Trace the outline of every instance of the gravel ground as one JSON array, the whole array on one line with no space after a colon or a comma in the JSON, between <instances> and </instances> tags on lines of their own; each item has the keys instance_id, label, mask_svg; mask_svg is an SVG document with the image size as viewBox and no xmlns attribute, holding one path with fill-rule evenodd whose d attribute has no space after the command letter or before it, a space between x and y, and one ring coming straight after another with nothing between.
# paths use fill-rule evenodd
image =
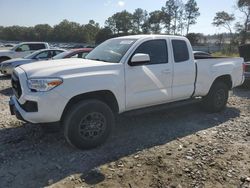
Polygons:
<instances>
[{"instance_id":1,"label":"gravel ground","mask_svg":"<svg viewBox=\"0 0 250 188\"><path fill-rule=\"evenodd\" d=\"M202 111L197 104L169 110L160 111L144 115L132 116L122 116L118 118L118 124L113 136L101 147L87 151L80 151L70 147L65 141L61 132L50 134L43 132L40 126L24 123L11 116L8 107L8 101L11 91L9 78L0 75L0 187L80 187L126 187L130 188L139 187L170 187L174 188L189 187L223 187L227 188L234 187L250 187L250 90L236 88L231 94L228 106L225 111L217 114L208 114Z\"/></svg>"}]
</instances>

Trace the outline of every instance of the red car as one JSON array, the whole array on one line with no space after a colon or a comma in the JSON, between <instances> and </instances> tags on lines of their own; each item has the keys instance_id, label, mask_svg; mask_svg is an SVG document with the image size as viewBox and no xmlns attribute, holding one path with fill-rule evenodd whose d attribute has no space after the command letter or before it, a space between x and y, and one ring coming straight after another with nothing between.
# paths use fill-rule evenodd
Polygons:
<instances>
[{"instance_id":1,"label":"red car","mask_svg":"<svg viewBox=\"0 0 250 188\"><path fill-rule=\"evenodd\" d=\"M72 58L85 58L85 56L93 49L91 48L81 48L79 49L75 49L69 50L65 52L59 54L53 57L52 59L57 59Z\"/></svg>"}]
</instances>

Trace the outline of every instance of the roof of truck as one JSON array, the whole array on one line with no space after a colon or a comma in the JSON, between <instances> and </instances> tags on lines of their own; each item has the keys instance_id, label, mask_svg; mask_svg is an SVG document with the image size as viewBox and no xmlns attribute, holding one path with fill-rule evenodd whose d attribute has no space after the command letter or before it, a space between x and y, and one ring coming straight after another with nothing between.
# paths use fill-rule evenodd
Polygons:
<instances>
[{"instance_id":1,"label":"roof of truck","mask_svg":"<svg viewBox=\"0 0 250 188\"><path fill-rule=\"evenodd\" d=\"M154 38L155 36L155 38L159 37L163 37L164 35L164 37L175 38L183 39L186 37L172 35L156 34L150 34L146 35L131 35L119 37L116 38L127 39L135 39L150 38L148 37Z\"/></svg>"}]
</instances>

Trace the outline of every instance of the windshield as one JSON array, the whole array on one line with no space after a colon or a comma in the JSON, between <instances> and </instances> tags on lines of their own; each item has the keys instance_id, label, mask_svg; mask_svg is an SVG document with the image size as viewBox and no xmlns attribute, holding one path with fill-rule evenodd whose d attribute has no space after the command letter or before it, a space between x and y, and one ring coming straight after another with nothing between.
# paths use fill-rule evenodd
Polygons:
<instances>
[{"instance_id":1,"label":"windshield","mask_svg":"<svg viewBox=\"0 0 250 188\"><path fill-rule=\"evenodd\" d=\"M86 59L101 61L115 63L119 63L120 61L127 51L132 45L136 40L134 39L111 39L104 42L98 46L88 54L85 58Z\"/></svg>"},{"instance_id":2,"label":"windshield","mask_svg":"<svg viewBox=\"0 0 250 188\"><path fill-rule=\"evenodd\" d=\"M15 45L9 50L15 51L16 49L19 45Z\"/></svg>"},{"instance_id":3,"label":"windshield","mask_svg":"<svg viewBox=\"0 0 250 188\"><path fill-rule=\"evenodd\" d=\"M52 59L63 59L64 58L71 53L73 52L71 51L66 51L64 52L59 54L53 57Z\"/></svg>"},{"instance_id":4,"label":"windshield","mask_svg":"<svg viewBox=\"0 0 250 188\"><path fill-rule=\"evenodd\" d=\"M40 50L35 52L34 52L24 57L24 59L33 59L33 57L35 57L38 53L42 52Z\"/></svg>"}]
</instances>

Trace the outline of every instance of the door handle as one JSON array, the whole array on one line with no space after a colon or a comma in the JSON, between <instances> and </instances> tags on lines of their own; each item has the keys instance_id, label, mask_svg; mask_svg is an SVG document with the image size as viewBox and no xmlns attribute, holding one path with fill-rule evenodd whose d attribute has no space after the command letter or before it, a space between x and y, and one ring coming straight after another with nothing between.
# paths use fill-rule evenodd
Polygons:
<instances>
[{"instance_id":1,"label":"door handle","mask_svg":"<svg viewBox=\"0 0 250 188\"><path fill-rule=\"evenodd\" d=\"M164 69L166 70L162 70L162 73L166 74L170 74L171 72L171 70L169 69Z\"/></svg>"}]
</instances>

